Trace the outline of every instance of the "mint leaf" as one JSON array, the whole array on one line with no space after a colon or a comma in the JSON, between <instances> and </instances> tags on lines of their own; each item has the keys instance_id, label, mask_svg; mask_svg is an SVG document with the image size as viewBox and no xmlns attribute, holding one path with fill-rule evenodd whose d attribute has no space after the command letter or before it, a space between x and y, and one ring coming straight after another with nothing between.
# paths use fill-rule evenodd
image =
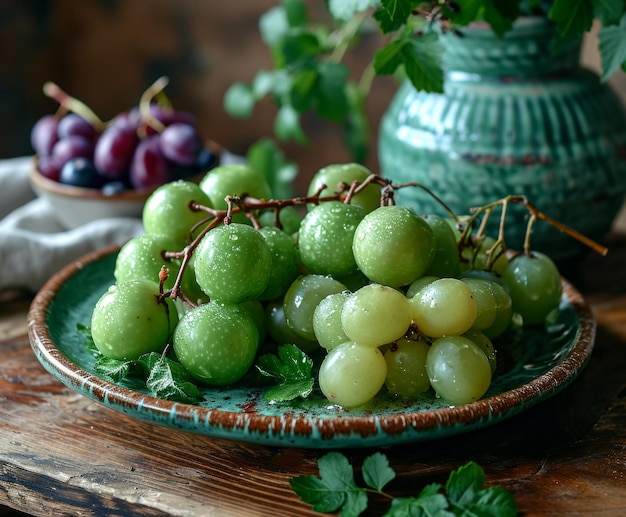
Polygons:
<instances>
[{"instance_id":1,"label":"mint leaf","mask_svg":"<svg viewBox=\"0 0 626 517\"><path fill-rule=\"evenodd\" d=\"M566 37L571 35L578 36L582 34L590 29L593 21L594 9L592 0L555 0L549 12L549 19L556 23L559 31L562 37Z\"/></svg>"},{"instance_id":2,"label":"mint leaf","mask_svg":"<svg viewBox=\"0 0 626 517\"><path fill-rule=\"evenodd\" d=\"M94 366L95 371L112 382L118 382L126 377L141 371L136 361L128 360L119 360L105 357L100 354Z\"/></svg>"},{"instance_id":3,"label":"mint leaf","mask_svg":"<svg viewBox=\"0 0 626 517\"><path fill-rule=\"evenodd\" d=\"M485 476L483 471L475 462L470 462L450 474L449 478L446 485L446 490L451 503L454 505L462 506L471 502L474 498L476 493L482 489L485 483Z\"/></svg>"},{"instance_id":4,"label":"mint leaf","mask_svg":"<svg viewBox=\"0 0 626 517\"><path fill-rule=\"evenodd\" d=\"M91 328L87 326L77 322L77 331L84 337L87 348L92 352L99 355L100 353L95 344L92 337Z\"/></svg>"},{"instance_id":5,"label":"mint leaf","mask_svg":"<svg viewBox=\"0 0 626 517\"><path fill-rule=\"evenodd\" d=\"M344 455L336 452L330 452L318 460L319 478L315 476L298 476L290 480L290 486L299 497L305 502L312 505L313 510L322 513L328 513L340 510L343 517L360 515L367 507L367 495L364 489L357 486L354 477L353 469Z\"/></svg>"},{"instance_id":6,"label":"mint leaf","mask_svg":"<svg viewBox=\"0 0 626 517\"><path fill-rule=\"evenodd\" d=\"M156 397L186 403L193 403L202 400L203 394L193 382L190 374L183 366L162 354L154 352L140 356L137 363L141 364L147 374L146 385Z\"/></svg>"},{"instance_id":7,"label":"mint leaf","mask_svg":"<svg viewBox=\"0 0 626 517\"><path fill-rule=\"evenodd\" d=\"M379 4L380 0L328 0L328 8L333 18L339 21L347 21L353 18L358 13L366 10L372 7L375 7Z\"/></svg>"},{"instance_id":8,"label":"mint leaf","mask_svg":"<svg viewBox=\"0 0 626 517\"><path fill-rule=\"evenodd\" d=\"M490 487L479 492L477 499L471 507L471 510L466 513L484 516L501 517L517 517L519 510L512 494L501 487Z\"/></svg>"},{"instance_id":9,"label":"mint leaf","mask_svg":"<svg viewBox=\"0 0 626 517\"><path fill-rule=\"evenodd\" d=\"M442 485L436 484L432 484L426 486L417 497L411 497L395 498L390 509L385 515L385 517L453 517L456 515L448 509L449 506L448 501L444 494L438 493Z\"/></svg>"},{"instance_id":10,"label":"mint leaf","mask_svg":"<svg viewBox=\"0 0 626 517\"><path fill-rule=\"evenodd\" d=\"M374 13L373 16L377 21L382 32L387 33L395 31L405 25L410 17L415 6L419 5L420 1L400 0L382 0L381 5Z\"/></svg>"},{"instance_id":11,"label":"mint leaf","mask_svg":"<svg viewBox=\"0 0 626 517\"><path fill-rule=\"evenodd\" d=\"M603 72L601 78L602 81L607 81L621 67L626 67L626 12L621 18L619 26L612 25L603 27L599 32L599 46Z\"/></svg>"},{"instance_id":12,"label":"mint leaf","mask_svg":"<svg viewBox=\"0 0 626 517\"><path fill-rule=\"evenodd\" d=\"M298 397L307 398L313 390L314 381L312 373L313 361L295 345L286 344L278 347L278 356L271 354L265 354L259 357L256 367L262 375L276 378L279 386L269 389L264 395L265 400L272 402L280 402L294 399Z\"/></svg>"},{"instance_id":13,"label":"mint leaf","mask_svg":"<svg viewBox=\"0 0 626 517\"><path fill-rule=\"evenodd\" d=\"M231 115L238 118L246 118L250 116L253 110L255 102L255 98L251 88L246 84L242 82L235 82L227 90L224 97L224 109Z\"/></svg>"},{"instance_id":14,"label":"mint leaf","mask_svg":"<svg viewBox=\"0 0 626 517\"><path fill-rule=\"evenodd\" d=\"M388 458L383 454L379 452L366 458L363 464L362 473L365 483L369 486L380 492L381 492L384 487L396 477L396 473L389 465Z\"/></svg>"}]
</instances>

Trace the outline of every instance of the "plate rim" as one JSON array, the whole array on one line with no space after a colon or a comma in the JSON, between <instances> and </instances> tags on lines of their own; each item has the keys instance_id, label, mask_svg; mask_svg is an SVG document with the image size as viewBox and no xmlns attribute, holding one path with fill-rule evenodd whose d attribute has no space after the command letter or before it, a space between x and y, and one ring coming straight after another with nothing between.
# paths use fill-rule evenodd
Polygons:
<instances>
[{"instance_id":1,"label":"plate rim","mask_svg":"<svg viewBox=\"0 0 626 517\"><path fill-rule=\"evenodd\" d=\"M591 309L580 292L567 279L561 278L564 294L575 311L579 322L574 345L564 358L545 372L524 385L468 404L415 412L400 412L389 415L338 415L333 418L297 415L295 411L280 415L263 415L245 411L235 412L162 399L117 385L85 370L64 355L51 338L47 325L48 310L60 289L79 271L120 249L119 245L112 245L91 252L66 265L48 280L36 294L28 311L27 327L30 344L37 358L47 371L71 389L114 410L161 425L167 425L198 434L232 440L287 446L306 448L364 447L413 442L434 438L430 435L436 432L436 438L458 433L458 427L468 431L479 425L495 422L523 411L560 391L576 378L588 362L595 344L596 324ZM164 424L162 419L169 420L171 424Z\"/></svg>"}]
</instances>

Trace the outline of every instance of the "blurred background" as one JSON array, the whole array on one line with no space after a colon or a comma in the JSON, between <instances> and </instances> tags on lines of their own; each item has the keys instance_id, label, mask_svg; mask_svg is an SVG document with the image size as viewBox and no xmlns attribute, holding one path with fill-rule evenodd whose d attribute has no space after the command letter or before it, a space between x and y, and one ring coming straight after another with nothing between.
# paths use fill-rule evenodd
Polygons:
<instances>
[{"instance_id":1,"label":"blurred background","mask_svg":"<svg viewBox=\"0 0 626 517\"><path fill-rule=\"evenodd\" d=\"M234 81L250 81L257 71L271 66L267 48L261 41L257 26L260 15L279 0L239 0L228 2L185 0L0 0L0 113L2 124L0 143L0 159L31 154L29 135L32 125L42 115L54 112L57 104L42 94L42 84L49 79L88 105L104 120L135 105L144 89L158 77L164 75L171 79L166 91L175 108L193 112L197 116L203 136L214 139L234 153L244 154L250 145L260 138L271 135L275 108L269 101L257 106L251 119L233 119L223 109L223 95ZM305 129L311 140L308 146L289 144L282 146L288 158L296 162L300 170L295 190L300 193L314 172L324 165L350 160L337 128L312 116L305 120ZM393 78L376 78L368 106L369 116L374 129L395 91ZM378 37L372 34L370 41L366 38L349 66L358 72L370 59ZM582 59L585 66L598 70L597 45L589 44L584 47ZM626 74L620 72L611 82L626 103ZM377 173L376 134L373 130L370 158L367 165ZM309 1L311 16L322 16L325 12L323 1ZM588 38L591 44L596 36L593 32Z\"/></svg>"}]
</instances>

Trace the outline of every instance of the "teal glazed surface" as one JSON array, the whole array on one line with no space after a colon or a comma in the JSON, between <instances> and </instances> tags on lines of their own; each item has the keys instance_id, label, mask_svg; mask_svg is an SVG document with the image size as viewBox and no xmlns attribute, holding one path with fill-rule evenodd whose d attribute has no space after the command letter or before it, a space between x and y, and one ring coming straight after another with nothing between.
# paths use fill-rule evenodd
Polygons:
<instances>
[{"instance_id":1,"label":"teal glazed surface","mask_svg":"<svg viewBox=\"0 0 626 517\"><path fill-rule=\"evenodd\" d=\"M196 406L154 398L139 382L127 381L114 384L100 378L94 369L95 358L85 345L84 338L77 330L77 324L89 325L92 311L97 300L113 281L115 250L104 250L77 261L52 278L36 296L29 313L29 335L32 347L39 361L49 372L70 388L117 411L161 425L213 437L276 446L316 448L371 447L428 440L465 432L493 424L523 411L560 391L578 375L588 360L594 345L595 324L588 307L578 292L564 281L565 292L558 321L548 328L513 332L498 344L498 368L489 391L483 399L474 403L456 407L449 406L430 391L418 400L405 401L381 394L367 407L348 411L330 405L320 393L315 393L308 399L283 405L266 403L263 399L263 386L245 383L228 389L204 389L204 401Z\"/></svg>"},{"instance_id":2,"label":"teal glazed surface","mask_svg":"<svg viewBox=\"0 0 626 517\"><path fill-rule=\"evenodd\" d=\"M419 93L406 81L399 89L382 120L379 135L380 174L397 182L416 181L428 186L458 215L469 213L469 209L489 203L508 195L524 195L545 214L602 243L623 202L626 189L626 110L615 93L594 74L578 66L579 44L570 46L554 57L551 52L553 29L543 18L528 18L499 40L486 26L467 29L460 38L451 34L442 34L445 89L443 94ZM532 243L534 248L549 253L556 261L579 254L582 245L542 221L534 225ZM398 203L412 205L417 212L445 214L434 200L419 189L404 189L397 195ZM513 206L512 221L507 224L507 246L520 250L526 227L526 211ZM497 233L497 217L491 217L490 233Z\"/></svg>"}]
</instances>

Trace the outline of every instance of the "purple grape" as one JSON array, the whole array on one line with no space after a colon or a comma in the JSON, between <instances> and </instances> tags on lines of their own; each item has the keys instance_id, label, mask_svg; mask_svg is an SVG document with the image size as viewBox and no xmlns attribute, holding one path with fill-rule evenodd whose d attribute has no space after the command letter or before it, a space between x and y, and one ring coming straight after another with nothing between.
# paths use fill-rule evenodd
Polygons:
<instances>
[{"instance_id":1,"label":"purple grape","mask_svg":"<svg viewBox=\"0 0 626 517\"><path fill-rule=\"evenodd\" d=\"M58 182L60 178L60 174L62 165L53 157L49 155L39 156L37 166L37 170L44 176L54 181Z\"/></svg>"},{"instance_id":2,"label":"purple grape","mask_svg":"<svg viewBox=\"0 0 626 517\"><path fill-rule=\"evenodd\" d=\"M80 136L90 141L95 143L98 136L98 132L93 125L80 116L74 113L69 113L58 122L57 133L60 139L75 135Z\"/></svg>"},{"instance_id":3,"label":"purple grape","mask_svg":"<svg viewBox=\"0 0 626 517\"><path fill-rule=\"evenodd\" d=\"M150 107L152 115L166 127L176 123L181 123L190 125L196 127L196 120L195 116L188 112L175 110L171 108L160 106L153 103Z\"/></svg>"},{"instance_id":4,"label":"purple grape","mask_svg":"<svg viewBox=\"0 0 626 517\"><path fill-rule=\"evenodd\" d=\"M89 188L100 188L103 183L103 178L98 173L92 161L85 158L73 158L66 162L61 170L60 177L60 182L64 184L80 187Z\"/></svg>"},{"instance_id":5,"label":"purple grape","mask_svg":"<svg viewBox=\"0 0 626 517\"><path fill-rule=\"evenodd\" d=\"M91 160L93 157L94 147L91 142L80 136L73 135L59 140L55 145L52 150L51 156L61 165L74 158L88 158Z\"/></svg>"},{"instance_id":6,"label":"purple grape","mask_svg":"<svg viewBox=\"0 0 626 517\"><path fill-rule=\"evenodd\" d=\"M138 144L138 139L136 131L136 126L127 118L120 118L104 130L95 146L94 158L94 162L97 169L102 175L112 179L118 179L123 177L128 174L133 155Z\"/></svg>"},{"instance_id":7,"label":"purple grape","mask_svg":"<svg viewBox=\"0 0 626 517\"><path fill-rule=\"evenodd\" d=\"M31 141L31 145L36 154L41 157L50 155L54 146L58 140L57 129L58 125L58 121L54 115L43 115L34 125L31 131L30 137Z\"/></svg>"},{"instance_id":8,"label":"purple grape","mask_svg":"<svg viewBox=\"0 0 626 517\"><path fill-rule=\"evenodd\" d=\"M161 185L173 179L173 175L171 167L168 161L161 152L159 143L160 135L156 134L145 139L140 142L133 157L130 170L130 180L133 187L138 189Z\"/></svg>"},{"instance_id":9,"label":"purple grape","mask_svg":"<svg viewBox=\"0 0 626 517\"><path fill-rule=\"evenodd\" d=\"M165 128L160 136L159 142L161 151L164 156L176 164L186 166L190 166L197 162L198 155L202 148L202 144L197 131L195 127L188 124L180 123L173 123Z\"/></svg>"}]
</instances>

